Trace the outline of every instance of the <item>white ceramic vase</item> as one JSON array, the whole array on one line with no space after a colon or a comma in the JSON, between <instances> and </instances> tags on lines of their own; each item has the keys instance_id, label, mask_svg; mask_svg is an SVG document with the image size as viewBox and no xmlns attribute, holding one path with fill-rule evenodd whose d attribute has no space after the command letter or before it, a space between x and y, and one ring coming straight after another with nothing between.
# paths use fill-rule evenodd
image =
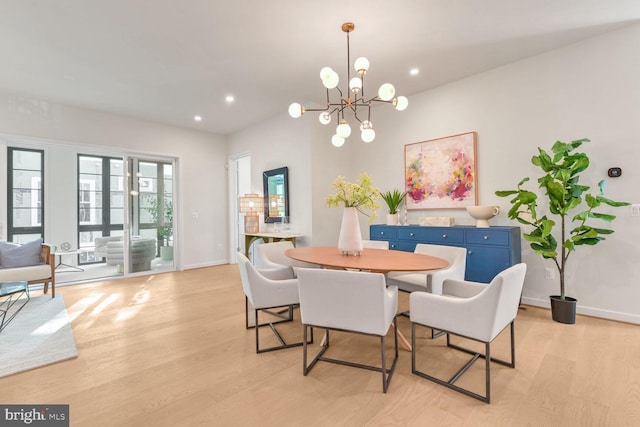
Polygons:
<instances>
[{"instance_id":1,"label":"white ceramic vase","mask_svg":"<svg viewBox=\"0 0 640 427\"><path fill-rule=\"evenodd\" d=\"M363 248L362 238L360 229L357 209L353 207L346 207L343 211L343 215L338 244L338 248L343 255L361 255Z\"/></svg>"},{"instance_id":2,"label":"white ceramic vase","mask_svg":"<svg viewBox=\"0 0 640 427\"><path fill-rule=\"evenodd\" d=\"M399 214L397 213L393 214L387 214L387 225L398 225L399 223Z\"/></svg>"}]
</instances>

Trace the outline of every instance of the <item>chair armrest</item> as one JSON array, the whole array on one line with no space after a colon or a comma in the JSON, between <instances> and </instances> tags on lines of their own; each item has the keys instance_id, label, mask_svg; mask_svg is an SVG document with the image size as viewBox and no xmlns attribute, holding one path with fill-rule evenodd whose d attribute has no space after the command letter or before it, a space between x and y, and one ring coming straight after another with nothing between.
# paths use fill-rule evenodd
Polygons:
<instances>
[{"instance_id":1,"label":"chair armrest","mask_svg":"<svg viewBox=\"0 0 640 427\"><path fill-rule=\"evenodd\" d=\"M271 280L279 280L294 279L295 276L293 268L285 266L278 264L273 264L277 267L273 268L261 268L257 269L263 276Z\"/></svg>"},{"instance_id":2,"label":"chair armrest","mask_svg":"<svg viewBox=\"0 0 640 427\"><path fill-rule=\"evenodd\" d=\"M456 297L461 298L467 298L472 297L478 294L487 288L488 285L480 283L468 281L451 279L446 279L443 284L442 294Z\"/></svg>"},{"instance_id":3,"label":"chair armrest","mask_svg":"<svg viewBox=\"0 0 640 427\"><path fill-rule=\"evenodd\" d=\"M424 292L413 292L410 296L410 314L411 322L419 323L431 327L444 330L464 336L488 342L492 340L492 326L494 322L495 312L491 308L496 306L496 301L499 296L497 287L489 288L485 286L485 291L469 297L454 297L447 295L437 295ZM465 282L457 281L446 281L445 283L454 282L458 285Z\"/></svg>"}]
</instances>

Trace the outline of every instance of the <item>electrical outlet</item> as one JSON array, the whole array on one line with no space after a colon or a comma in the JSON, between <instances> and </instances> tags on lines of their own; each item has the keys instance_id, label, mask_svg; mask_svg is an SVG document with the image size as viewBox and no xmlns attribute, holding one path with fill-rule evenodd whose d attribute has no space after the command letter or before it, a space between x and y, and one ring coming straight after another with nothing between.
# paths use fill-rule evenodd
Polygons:
<instances>
[{"instance_id":1,"label":"electrical outlet","mask_svg":"<svg viewBox=\"0 0 640 427\"><path fill-rule=\"evenodd\" d=\"M632 204L631 207L631 216L640 216L640 204Z\"/></svg>"},{"instance_id":2,"label":"electrical outlet","mask_svg":"<svg viewBox=\"0 0 640 427\"><path fill-rule=\"evenodd\" d=\"M545 268L544 274L544 278L547 280L553 280L555 275L553 274L555 273L553 269L551 268Z\"/></svg>"}]
</instances>

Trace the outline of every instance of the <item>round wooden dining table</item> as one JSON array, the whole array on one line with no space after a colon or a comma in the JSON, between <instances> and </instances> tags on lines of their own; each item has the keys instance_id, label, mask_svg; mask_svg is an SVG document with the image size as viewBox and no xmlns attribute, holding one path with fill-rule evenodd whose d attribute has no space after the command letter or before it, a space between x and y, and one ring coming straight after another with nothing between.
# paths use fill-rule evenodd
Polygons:
<instances>
[{"instance_id":1,"label":"round wooden dining table","mask_svg":"<svg viewBox=\"0 0 640 427\"><path fill-rule=\"evenodd\" d=\"M432 256L402 251L379 249L364 248L362 254L358 256L348 255L343 255L337 247L299 247L285 251L286 255L295 260L321 265L325 267L349 269L385 273L393 271L419 271L440 269L448 266L448 261Z\"/></svg>"}]
</instances>

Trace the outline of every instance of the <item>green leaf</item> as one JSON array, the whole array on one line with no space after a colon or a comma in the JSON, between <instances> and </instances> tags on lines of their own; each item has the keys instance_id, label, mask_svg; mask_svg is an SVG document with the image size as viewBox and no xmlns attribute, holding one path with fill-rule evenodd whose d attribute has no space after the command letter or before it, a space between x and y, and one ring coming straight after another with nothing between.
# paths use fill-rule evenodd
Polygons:
<instances>
[{"instance_id":1,"label":"green leaf","mask_svg":"<svg viewBox=\"0 0 640 427\"><path fill-rule=\"evenodd\" d=\"M589 216L589 217L594 218L600 219L608 222L612 222L616 217L615 215L591 212Z\"/></svg>"},{"instance_id":2,"label":"green leaf","mask_svg":"<svg viewBox=\"0 0 640 427\"><path fill-rule=\"evenodd\" d=\"M628 202L619 202L608 199L602 196L597 196L598 201L613 207L627 206L631 204Z\"/></svg>"},{"instance_id":3,"label":"green leaf","mask_svg":"<svg viewBox=\"0 0 640 427\"><path fill-rule=\"evenodd\" d=\"M501 197L505 197L509 196L513 194L517 194L519 192L516 190L505 190L503 191L497 191L495 192L496 196Z\"/></svg>"}]
</instances>

